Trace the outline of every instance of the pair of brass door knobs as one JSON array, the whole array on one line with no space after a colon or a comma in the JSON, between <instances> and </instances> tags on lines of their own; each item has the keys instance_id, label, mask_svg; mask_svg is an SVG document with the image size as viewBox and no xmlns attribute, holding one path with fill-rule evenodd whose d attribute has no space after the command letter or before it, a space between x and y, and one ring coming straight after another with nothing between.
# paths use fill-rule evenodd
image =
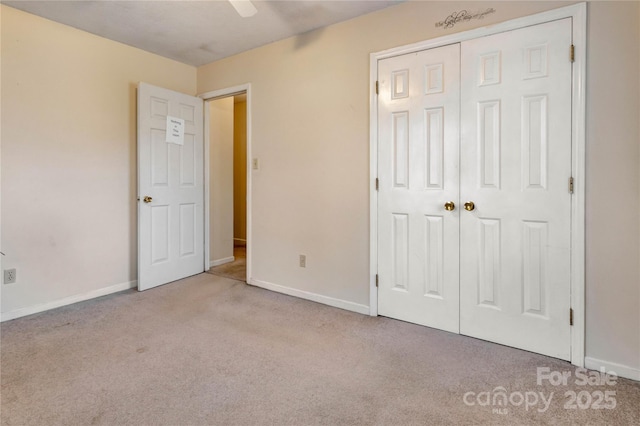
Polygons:
<instances>
[{"instance_id":1,"label":"pair of brass door knobs","mask_svg":"<svg viewBox=\"0 0 640 426\"><path fill-rule=\"evenodd\" d=\"M468 211L472 211L476 208L474 202L470 201L465 203L464 204L464 209ZM455 208L455 203L451 201L444 203L444 206L445 210L449 211L453 211Z\"/></svg>"}]
</instances>

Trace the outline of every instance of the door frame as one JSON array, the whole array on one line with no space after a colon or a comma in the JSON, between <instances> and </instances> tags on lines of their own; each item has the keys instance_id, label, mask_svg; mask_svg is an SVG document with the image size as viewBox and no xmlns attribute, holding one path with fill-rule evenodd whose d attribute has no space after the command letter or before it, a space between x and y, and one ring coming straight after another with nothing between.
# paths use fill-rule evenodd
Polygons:
<instances>
[{"instance_id":1,"label":"door frame","mask_svg":"<svg viewBox=\"0 0 640 426\"><path fill-rule=\"evenodd\" d=\"M246 138L246 161L247 165L246 170L246 230L246 282L250 283L252 275L252 222L251 218L252 182L251 155L252 139L251 108L252 102L251 83L248 83L240 85L207 92L198 95L204 102L204 215L205 222L204 225L204 267L206 272L209 268L210 256L210 149L210 110L209 101L241 94L246 93L246 100L247 104L246 113Z\"/></svg>"},{"instance_id":2,"label":"door frame","mask_svg":"<svg viewBox=\"0 0 640 426\"><path fill-rule=\"evenodd\" d=\"M566 18L572 18L572 37L575 50L575 58L572 69L572 121L571 125L572 135L572 176L574 180L574 190L571 202L571 275L570 289L573 314L573 325L571 329L571 364L584 368L585 348L585 203L586 95L586 33L587 7L586 3L581 3L507 21L488 27L475 29L381 51L370 54L370 82L372 89L370 99L370 275L369 279L370 297L370 316L378 316L378 293L376 283L378 264L378 222L377 218L378 198L376 183L378 172L378 127L376 83L378 79L378 61L388 58L470 40L490 35Z\"/></svg>"}]
</instances>

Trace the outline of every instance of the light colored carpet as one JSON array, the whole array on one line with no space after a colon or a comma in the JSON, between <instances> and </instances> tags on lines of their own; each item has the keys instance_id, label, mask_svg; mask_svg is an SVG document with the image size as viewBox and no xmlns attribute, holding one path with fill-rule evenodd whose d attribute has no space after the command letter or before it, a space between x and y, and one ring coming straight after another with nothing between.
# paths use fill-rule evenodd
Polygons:
<instances>
[{"instance_id":1,"label":"light colored carpet","mask_svg":"<svg viewBox=\"0 0 640 426\"><path fill-rule=\"evenodd\" d=\"M6 425L82 425L99 424L122 425L337 425L584 424L637 425L640 419L640 383L620 378L614 386L578 386L571 377L568 386L536 385L536 367L547 367L552 371L576 372L568 363L487 342L385 318L373 318L282 295L209 274L202 274L145 292L127 291L1 324L1 424ZM547 398L553 392L549 409L541 413L542 403L528 410L522 405L495 406L467 405L462 401L466 392L476 392L468 401L476 401L481 392L491 392L501 386L510 394L541 391ZM565 392L615 391L616 409L565 409ZM496 408L508 409L500 414Z\"/></svg>"},{"instance_id":2,"label":"light colored carpet","mask_svg":"<svg viewBox=\"0 0 640 426\"><path fill-rule=\"evenodd\" d=\"M246 246L234 246L234 261L225 264L210 268L207 272L208 273L232 279L240 281L246 282Z\"/></svg>"}]
</instances>

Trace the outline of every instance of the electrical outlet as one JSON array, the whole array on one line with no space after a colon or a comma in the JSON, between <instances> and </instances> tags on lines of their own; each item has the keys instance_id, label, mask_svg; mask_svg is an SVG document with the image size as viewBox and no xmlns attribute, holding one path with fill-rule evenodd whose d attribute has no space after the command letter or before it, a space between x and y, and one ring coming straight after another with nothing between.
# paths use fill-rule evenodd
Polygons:
<instances>
[{"instance_id":1,"label":"electrical outlet","mask_svg":"<svg viewBox=\"0 0 640 426\"><path fill-rule=\"evenodd\" d=\"M17 274L15 268L11 269L8 269L4 270L4 284L8 284L15 283Z\"/></svg>"},{"instance_id":2,"label":"electrical outlet","mask_svg":"<svg viewBox=\"0 0 640 426\"><path fill-rule=\"evenodd\" d=\"M258 158L253 158L252 161L252 169L255 170L259 170L259 162Z\"/></svg>"},{"instance_id":3,"label":"electrical outlet","mask_svg":"<svg viewBox=\"0 0 640 426\"><path fill-rule=\"evenodd\" d=\"M299 266L303 268L307 267L306 266L306 255L300 255L299 258Z\"/></svg>"}]
</instances>

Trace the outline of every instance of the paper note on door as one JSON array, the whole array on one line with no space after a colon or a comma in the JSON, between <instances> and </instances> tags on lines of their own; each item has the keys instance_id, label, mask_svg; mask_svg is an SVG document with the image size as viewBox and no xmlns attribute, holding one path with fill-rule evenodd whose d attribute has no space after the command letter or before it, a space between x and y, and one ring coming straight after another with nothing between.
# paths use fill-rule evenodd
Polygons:
<instances>
[{"instance_id":1,"label":"paper note on door","mask_svg":"<svg viewBox=\"0 0 640 426\"><path fill-rule=\"evenodd\" d=\"M168 116L166 118L166 142L180 145L184 145L184 129L185 121L179 118Z\"/></svg>"}]
</instances>

